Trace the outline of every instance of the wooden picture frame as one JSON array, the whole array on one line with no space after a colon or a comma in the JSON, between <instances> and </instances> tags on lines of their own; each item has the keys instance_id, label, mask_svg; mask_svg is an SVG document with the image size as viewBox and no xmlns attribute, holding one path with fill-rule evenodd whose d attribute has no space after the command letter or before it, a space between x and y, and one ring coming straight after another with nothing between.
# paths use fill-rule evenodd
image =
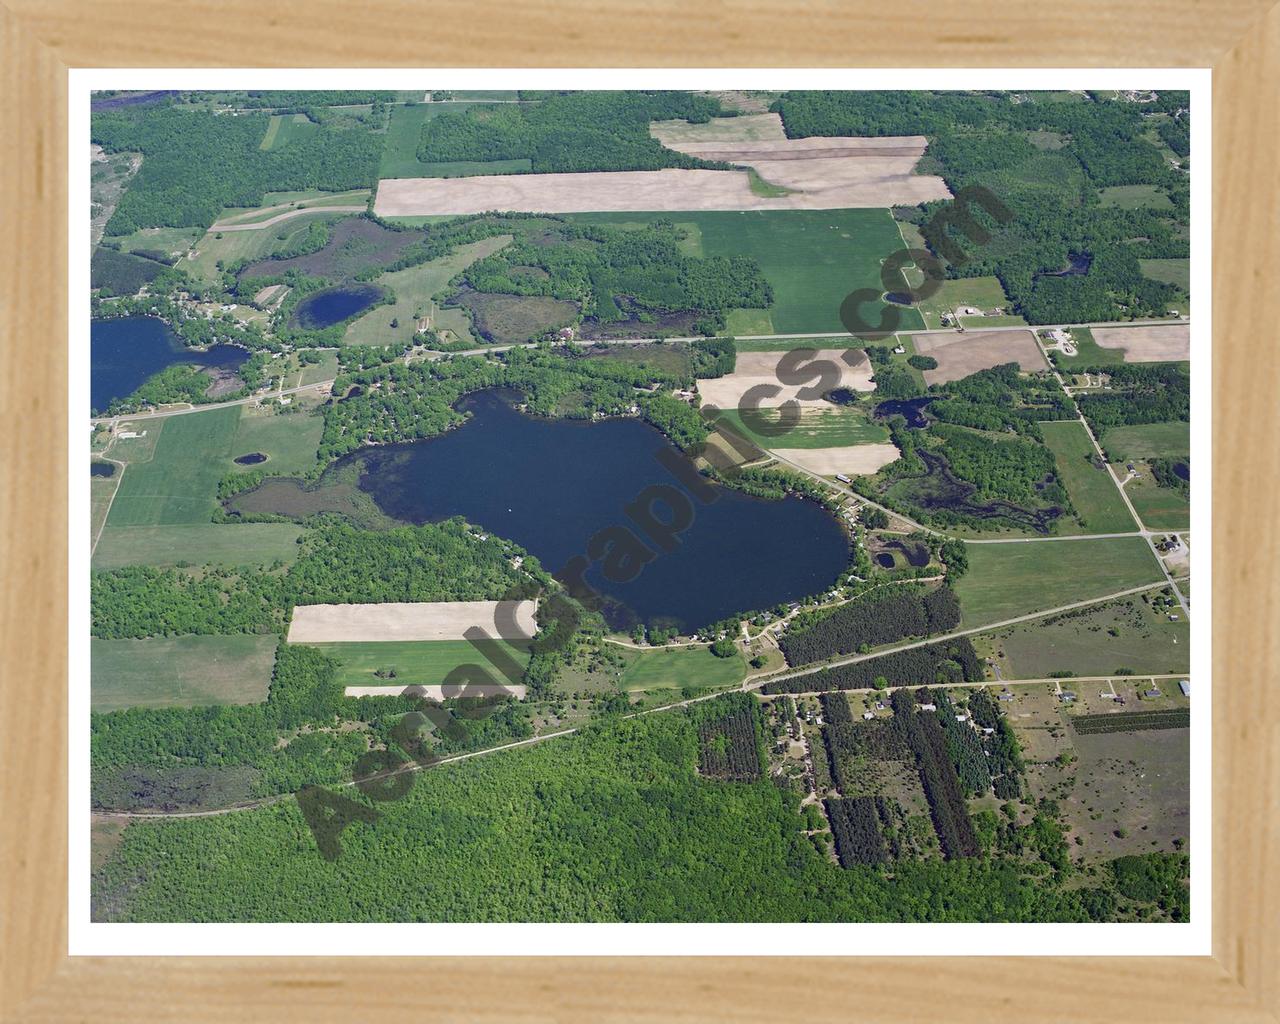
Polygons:
<instances>
[{"instance_id":1,"label":"wooden picture frame","mask_svg":"<svg viewBox=\"0 0 1280 1024\"><path fill-rule=\"evenodd\" d=\"M864 3L797 8L659 3L641 7L559 0L551 6L377 1L358 7L326 1L264 5L231 0L203 9L168 0L122 5L63 0L8 0L0 10L3 139L9 144L2 185L6 257L0 269L0 401L5 487L0 492L0 647L6 691L1 718L0 1006L5 1020L352 1020L379 1009L422 1019L520 1021L849 1019L893 1020L1270 1021L1280 1020L1280 859L1280 720L1273 673L1280 672L1275 630L1280 578L1269 567L1278 536L1266 527L1277 496L1280 365L1269 358L1268 328L1280 321L1280 292L1264 276L1280 259L1275 167L1280 159L1280 8L1258 0L1232 0L1207 7L1184 0L1126 7L1087 0L1072 6L910 2L886 20L882 6ZM67 440L66 434L67 70L73 67L338 66L822 66L1213 67L1214 71L1214 449L1216 462L1214 560L1213 956L1196 958L1144 957L1137 931L1132 958L911 959L483 958L72 958L67 955ZM826 997L804 998L811 983Z\"/></svg>"}]
</instances>

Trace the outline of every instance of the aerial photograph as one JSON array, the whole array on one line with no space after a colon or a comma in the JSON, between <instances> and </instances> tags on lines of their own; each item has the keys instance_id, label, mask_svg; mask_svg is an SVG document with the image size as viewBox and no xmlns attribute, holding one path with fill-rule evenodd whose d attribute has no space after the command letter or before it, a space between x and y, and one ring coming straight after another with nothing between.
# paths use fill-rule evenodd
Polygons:
<instances>
[{"instance_id":1,"label":"aerial photograph","mask_svg":"<svg viewBox=\"0 0 1280 1024\"><path fill-rule=\"evenodd\" d=\"M616 922L1187 922L1191 920L1191 95L1173 90L732 91L434 89L408 90L97 91L73 160L89 160L89 324L89 523L89 678L71 681L87 693L89 790L73 801L73 826L88 827L92 922L539 923Z\"/></svg>"}]
</instances>

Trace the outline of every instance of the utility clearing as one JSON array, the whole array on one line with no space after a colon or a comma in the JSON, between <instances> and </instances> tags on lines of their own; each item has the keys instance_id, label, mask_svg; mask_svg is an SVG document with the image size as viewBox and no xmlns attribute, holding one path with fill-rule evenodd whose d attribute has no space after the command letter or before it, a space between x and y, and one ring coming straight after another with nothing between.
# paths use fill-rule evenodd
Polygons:
<instances>
[{"instance_id":1,"label":"utility clearing","mask_svg":"<svg viewBox=\"0 0 1280 1024\"><path fill-rule=\"evenodd\" d=\"M430 641L467 639L467 631L479 627L488 637L509 640L528 640L538 631L535 619L536 600L517 601L430 602L367 604L320 604L295 607L287 639L291 643L403 641Z\"/></svg>"}]
</instances>

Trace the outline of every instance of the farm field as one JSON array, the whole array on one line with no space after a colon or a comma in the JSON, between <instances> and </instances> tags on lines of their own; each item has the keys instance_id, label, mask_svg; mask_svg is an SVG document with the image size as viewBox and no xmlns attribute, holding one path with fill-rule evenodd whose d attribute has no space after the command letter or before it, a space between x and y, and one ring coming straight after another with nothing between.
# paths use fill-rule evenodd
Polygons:
<instances>
[{"instance_id":1,"label":"farm field","mask_svg":"<svg viewBox=\"0 0 1280 1024\"><path fill-rule=\"evenodd\" d=\"M1185 530L1190 528L1190 501L1177 488L1160 486L1155 480L1146 462L1135 462L1135 468L1141 476L1129 481L1125 486L1126 493L1146 528L1158 530ZM1122 478L1127 472L1121 465L1118 470Z\"/></svg>"},{"instance_id":2,"label":"farm field","mask_svg":"<svg viewBox=\"0 0 1280 1024\"><path fill-rule=\"evenodd\" d=\"M677 689L687 686L712 689L737 684L746 674L746 664L740 653L727 658L718 658L703 646L682 648L633 650L627 648L623 654L626 664L619 680L619 688L628 692L662 689Z\"/></svg>"},{"instance_id":3,"label":"farm field","mask_svg":"<svg viewBox=\"0 0 1280 1024\"><path fill-rule=\"evenodd\" d=\"M1153 586L1164 579L1145 540L1137 536L1083 540L968 544L969 570L955 585L966 627L978 626L1119 591L1149 583Z\"/></svg>"},{"instance_id":4,"label":"farm field","mask_svg":"<svg viewBox=\"0 0 1280 1024\"><path fill-rule=\"evenodd\" d=\"M1076 509L1082 533L1119 533L1137 530L1108 468L1093 464L1097 457L1083 423L1068 420L1041 423L1046 446L1053 452L1059 475Z\"/></svg>"},{"instance_id":5,"label":"farm field","mask_svg":"<svg viewBox=\"0 0 1280 1024\"><path fill-rule=\"evenodd\" d=\"M290 643L417 641L462 640L468 630L478 626L491 636L514 640L532 638L537 630L534 614L536 601L477 601L298 605L294 610L288 637Z\"/></svg>"},{"instance_id":6,"label":"farm field","mask_svg":"<svg viewBox=\"0 0 1280 1024\"><path fill-rule=\"evenodd\" d=\"M313 645L342 663L336 677L343 686L370 686L424 684L441 684L452 670L464 665L482 665L487 673L500 682L502 673L495 672L488 653L482 654L467 640L428 641L319 643ZM498 640L499 658L508 658L523 672L530 658L529 642ZM374 674L392 670L395 676Z\"/></svg>"},{"instance_id":7,"label":"farm field","mask_svg":"<svg viewBox=\"0 0 1280 1024\"><path fill-rule=\"evenodd\" d=\"M218 704L252 704L266 699L278 637L254 635L231 635L123 640L92 639L91 644L91 707L96 713L137 706L156 707L187 707Z\"/></svg>"},{"instance_id":8,"label":"farm field","mask_svg":"<svg viewBox=\"0 0 1280 1024\"><path fill-rule=\"evenodd\" d=\"M922 371L928 385L942 384L961 379L981 370L1016 361L1022 371L1027 372L1046 369L1045 359L1031 331L1022 331L975 332L917 335L914 340L918 354L936 359L939 365L936 369Z\"/></svg>"},{"instance_id":9,"label":"farm field","mask_svg":"<svg viewBox=\"0 0 1280 1024\"><path fill-rule=\"evenodd\" d=\"M120 479L121 467L116 466L114 474L110 477L92 477L90 484L90 535L91 539L99 536Z\"/></svg>"},{"instance_id":10,"label":"farm field","mask_svg":"<svg viewBox=\"0 0 1280 1024\"><path fill-rule=\"evenodd\" d=\"M298 552L297 541L302 528L289 523L252 523L218 524L211 522L148 526L110 526L104 529L93 555L92 566L96 571L134 565L164 566L213 564L234 566L272 563L278 560L289 563L296 559Z\"/></svg>"},{"instance_id":11,"label":"farm field","mask_svg":"<svg viewBox=\"0 0 1280 1024\"><path fill-rule=\"evenodd\" d=\"M1190 669L1190 624L1183 617L1171 622L1166 613L1154 610L1139 594L1118 601L1008 627L996 633L982 635L973 641L980 655L991 658L999 669L999 678L1044 678L1055 672L1070 671L1078 675L1108 675L1121 668L1158 674L1186 672Z\"/></svg>"},{"instance_id":12,"label":"farm field","mask_svg":"<svg viewBox=\"0 0 1280 1024\"><path fill-rule=\"evenodd\" d=\"M446 340L455 339L475 343L467 318L461 310L433 307L432 296L445 290L450 279L473 262L499 251L511 241L512 235L503 235L460 246L449 256L423 264L379 276L374 283L392 290L397 300L393 304L380 306L349 324L343 337L343 344L382 345L412 341L416 335L418 315L427 316L434 308L433 327L447 330ZM390 326L393 319L398 326Z\"/></svg>"},{"instance_id":13,"label":"farm field","mask_svg":"<svg viewBox=\"0 0 1280 1024\"><path fill-rule=\"evenodd\" d=\"M289 142L315 131L319 126L303 113L272 115L260 146L262 150L267 151L284 147Z\"/></svg>"},{"instance_id":14,"label":"farm field","mask_svg":"<svg viewBox=\"0 0 1280 1024\"><path fill-rule=\"evenodd\" d=\"M833 406L828 409L809 407L801 409L799 424L781 436L768 436L759 434L747 427L738 409L726 409L722 417L732 429L745 436L763 448L819 449L888 442L889 430L879 424L870 422L866 413L857 409ZM756 412L773 423L780 423L780 413L761 409Z\"/></svg>"},{"instance_id":15,"label":"farm field","mask_svg":"<svg viewBox=\"0 0 1280 1024\"><path fill-rule=\"evenodd\" d=\"M422 103L392 106L379 168L379 178L403 178L430 177L440 165L421 162L417 155L423 125L426 120L447 112L460 112L477 104L468 101ZM511 166L504 171L510 173L529 169L529 160L500 161ZM484 173L474 170L469 173Z\"/></svg>"},{"instance_id":16,"label":"farm field","mask_svg":"<svg viewBox=\"0 0 1280 1024\"><path fill-rule=\"evenodd\" d=\"M1123 350L1125 362L1172 361L1187 361L1190 357L1190 326L1186 323L1172 323L1165 325L1148 325L1129 327L1092 327L1093 340L1101 347Z\"/></svg>"},{"instance_id":17,"label":"farm field","mask_svg":"<svg viewBox=\"0 0 1280 1024\"><path fill-rule=\"evenodd\" d=\"M1186 420L1161 423L1110 427L1099 439L1099 443L1113 460L1144 459L1188 455L1190 451L1190 424Z\"/></svg>"},{"instance_id":18,"label":"farm field","mask_svg":"<svg viewBox=\"0 0 1280 1024\"><path fill-rule=\"evenodd\" d=\"M1140 268L1143 275L1148 278L1176 285L1185 292L1190 292L1190 258L1181 258L1179 259L1139 259Z\"/></svg>"},{"instance_id":19,"label":"farm field","mask_svg":"<svg viewBox=\"0 0 1280 1024\"><path fill-rule=\"evenodd\" d=\"M739 352L733 373L717 378L698 380L697 389L704 402L726 410L743 408L744 399L752 389L763 386L776 389L776 394L760 394L757 408L774 409L794 400L803 409L826 411L834 409L832 403L821 397L805 398L798 397L799 391L813 389L813 380L807 377L801 384L787 385L779 382L778 365L785 357L785 351L776 350L765 352ZM862 392L873 391L872 366L865 352L857 350L817 349L806 363L819 359L840 369L840 379L832 386ZM843 358L847 353L854 357L852 363Z\"/></svg>"},{"instance_id":20,"label":"farm field","mask_svg":"<svg viewBox=\"0 0 1280 1024\"><path fill-rule=\"evenodd\" d=\"M170 525L184 523L208 523L214 510L218 482L231 466L230 457L240 415L240 407L232 406L204 412L147 421L147 432L156 434L154 454L150 460L130 465L122 478L107 520L108 527Z\"/></svg>"},{"instance_id":21,"label":"farm field","mask_svg":"<svg viewBox=\"0 0 1280 1024\"><path fill-rule=\"evenodd\" d=\"M217 265L220 261L227 267L241 260L261 260L278 251L286 251L300 239L318 219L335 220L352 215L340 213L318 214L296 218L262 230L232 231L225 232L210 230L193 246L197 254L194 258L184 258L177 264L199 280L210 284L220 280L221 272Z\"/></svg>"}]
</instances>

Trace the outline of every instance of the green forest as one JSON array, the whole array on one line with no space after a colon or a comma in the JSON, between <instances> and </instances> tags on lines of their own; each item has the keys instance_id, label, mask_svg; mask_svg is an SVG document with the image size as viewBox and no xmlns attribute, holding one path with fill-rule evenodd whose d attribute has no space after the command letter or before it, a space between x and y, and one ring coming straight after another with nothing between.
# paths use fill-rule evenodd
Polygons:
<instances>
[{"instance_id":1,"label":"green forest","mask_svg":"<svg viewBox=\"0 0 1280 1024\"><path fill-rule=\"evenodd\" d=\"M1017 312L1033 324L1079 322L1162 315L1183 294L1174 286L1142 277L1138 259L1188 257L1189 187L1186 171L1169 165L1145 134L1150 119L1183 148L1190 121L1185 109L1171 121L1168 110L1188 107L1187 93L1164 93L1158 106L1094 98L1058 103L1034 94L880 91L851 92L803 91L786 93L775 103L788 137L928 135L930 146L917 171L940 174L954 194L972 186L984 186L1013 216L1003 225L977 206L974 219L992 235L988 241L963 238L941 225L931 232L926 226L945 203L931 203L902 214L923 228L931 250L949 258L948 277L998 276ZM1120 185L1151 185L1169 198L1171 210L1102 208L1100 189ZM1041 149L1032 139L1058 138L1058 148ZM1085 257L1086 272L1066 272L1076 257Z\"/></svg>"}]
</instances>

